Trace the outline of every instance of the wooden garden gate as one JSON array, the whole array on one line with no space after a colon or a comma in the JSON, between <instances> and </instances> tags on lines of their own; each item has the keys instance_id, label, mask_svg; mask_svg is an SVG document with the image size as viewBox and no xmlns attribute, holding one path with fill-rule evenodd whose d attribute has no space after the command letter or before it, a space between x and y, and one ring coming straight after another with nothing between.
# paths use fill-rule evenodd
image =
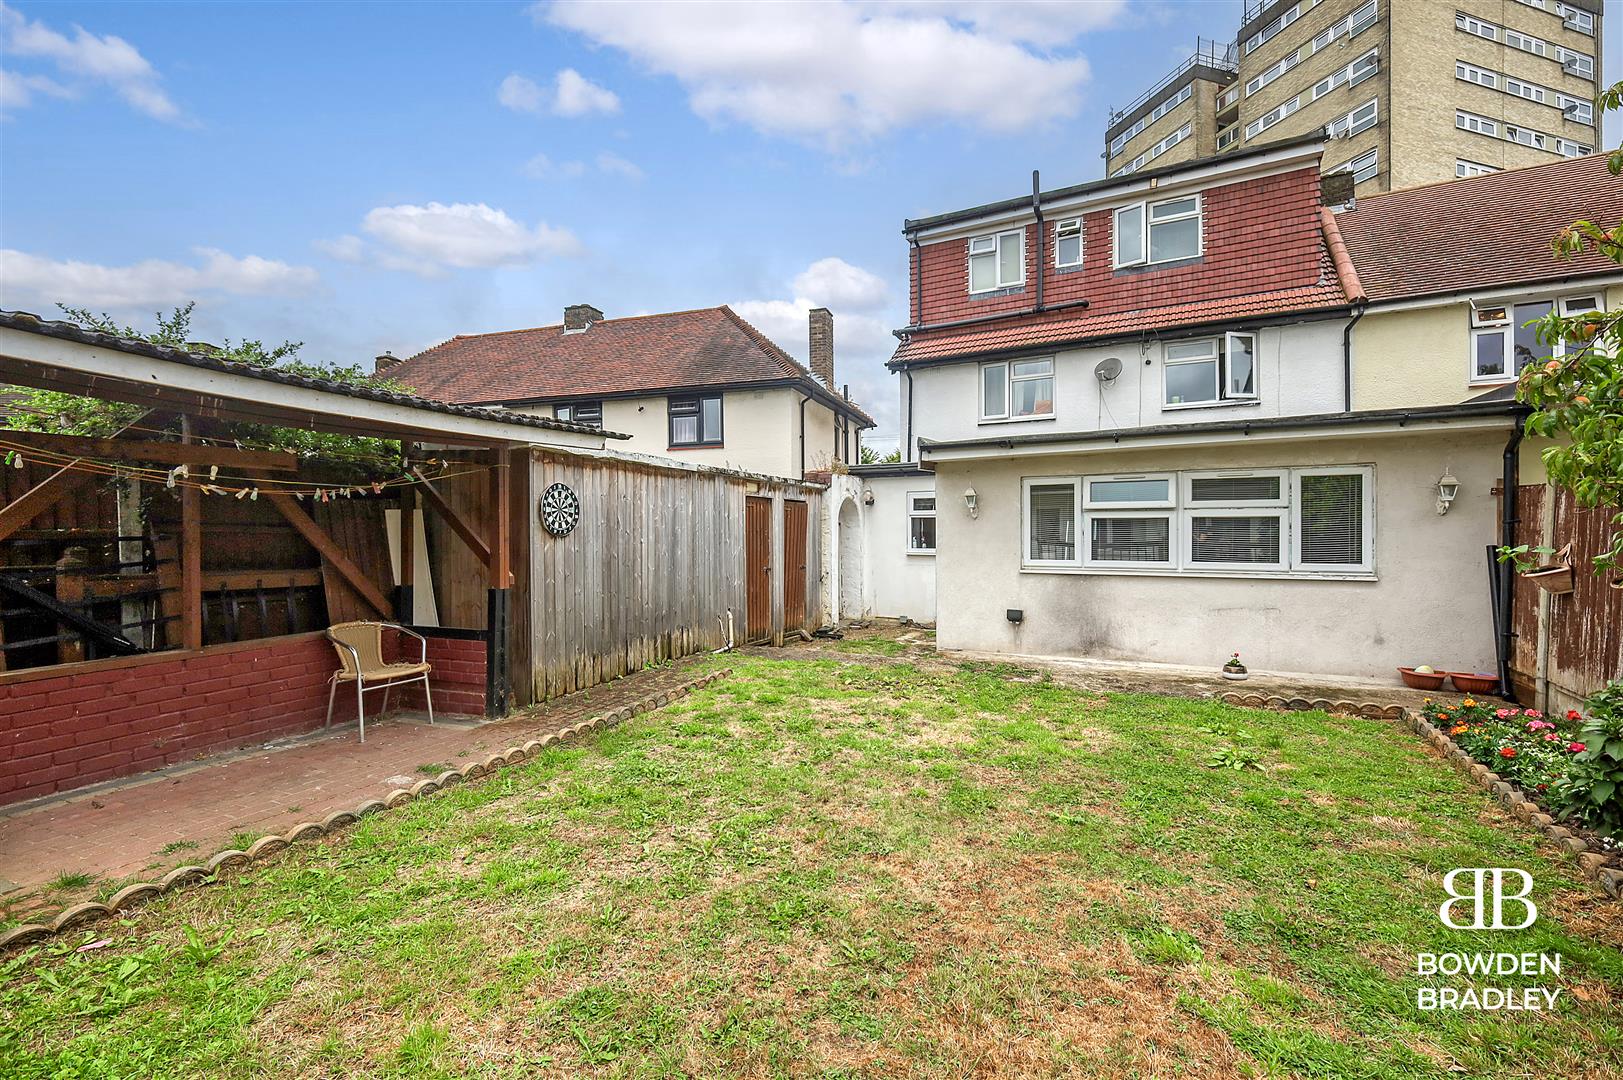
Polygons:
<instances>
[{"instance_id":1,"label":"wooden garden gate","mask_svg":"<svg viewBox=\"0 0 1623 1080\"><path fill-rule=\"evenodd\" d=\"M772 526L772 499L760 496L748 496L746 500L745 531L746 627L746 640L752 643L767 640L772 634L771 599L773 573L771 536Z\"/></svg>"}]
</instances>

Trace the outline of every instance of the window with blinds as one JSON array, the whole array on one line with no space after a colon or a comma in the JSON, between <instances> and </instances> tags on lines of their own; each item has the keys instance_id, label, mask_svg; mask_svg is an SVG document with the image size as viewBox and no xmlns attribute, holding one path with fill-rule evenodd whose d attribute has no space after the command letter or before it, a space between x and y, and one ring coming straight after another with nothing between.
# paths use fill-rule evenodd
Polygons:
<instances>
[{"instance_id":1,"label":"window with blinds","mask_svg":"<svg viewBox=\"0 0 1623 1080\"><path fill-rule=\"evenodd\" d=\"M1335 567L1363 567L1367 561L1365 533L1365 475L1361 472L1303 474L1298 477L1298 546L1297 561L1299 565Z\"/></svg>"},{"instance_id":2,"label":"window with blinds","mask_svg":"<svg viewBox=\"0 0 1623 1080\"><path fill-rule=\"evenodd\" d=\"M1106 563L1171 564L1171 515L1139 515L1128 517L1089 516L1090 561Z\"/></svg>"},{"instance_id":3,"label":"window with blinds","mask_svg":"<svg viewBox=\"0 0 1623 1080\"><path fill-rule=\"evenodd\" d=\"M1028 490L1029 523L1028 562L1074 562L1077 558L1076 532L1077 486L1075 482L1031 484Z\"/></svg>"},{"instance_id":4,"label":"window with blinds","mask_svg":"<svg viewBox=\"0 0 1623 1080\"><path fill-rule=\"evenodd\" d=\"M1026 563L1053 568L1240 573L1250 572L1353 575L1373 573L1373 471L1369 466L1034 478L1025 480Z\"/></svg>"}]
</instances>

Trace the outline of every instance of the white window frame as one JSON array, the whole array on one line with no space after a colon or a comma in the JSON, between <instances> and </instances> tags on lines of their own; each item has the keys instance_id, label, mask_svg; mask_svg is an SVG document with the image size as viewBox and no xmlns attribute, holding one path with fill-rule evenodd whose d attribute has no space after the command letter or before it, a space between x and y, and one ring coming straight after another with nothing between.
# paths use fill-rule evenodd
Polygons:
<instances>
[{"instance_id":1,"label":"white window frame","mask_svg":"<svg viewBox=\"0 0 1623 1080\"><path fill-rule=\"evenodd\" d=\"M1082 527L1082 478L1078 476L1063 476L1048 476L1023 477L1021 489L1021 546L1023 566L1039 568L1079 568L1082 564L1083 546ZM1031 512L1031 489L1036 486L1062 486L1068 483L1073 491L1072 536L1076 557L1069 560L1044 560L1035 558L1032 553Z\"/></svg>"},{"instance_id":2,"label":"white window frame","mask_svg":"<svg viewBox=\"0 0 1623 1080\"><path fill-rule=\"evenodd\" d=\"M938 503L929 510L921 510L916 507L916 500L923 498L935 501L937 497L935 491L911 491L906 493L908 517L907 544L906 554L935 556L937 547L923 548L912 547L913 524L914 520L923 518L936 519Z\"/></svg>"},{"instance_id":3,"label":"white window frame","mask_svg":"<svg viewBox=\"0 0 1623 1080\"><path fill-rule=\"evenodd\" d=\"M1590 291L1572 291L1557 295L1537 294L1483 302L1472 306L1470 317L1470 347L1467 359L1469 384L1475 386L1515 383L1520 375L1515 369L1514 336L1520 324L1515 315L1515 306L1548 302L1564 316L1592 311L1605 312L1606 290L1598 288ZM1477 358L1477 341L1481 336L1501 336L1506 372L1498 375L1484 375L1479 372ZM1551 350L1551 356L1559 358L1567 355L1568 342L1559 342ZM1482 311L1503 308L1506 314L1500 319L1484 318ZM1576 300L1593 298L1600 306L1588 305L1572 307Z\"/></svg>"},{"instance_id":4,"label":"white window frame","mask_svg":"<svg viewBox=\"0 0 1623 1080\"><path fill-rule=\"evenodd\" d=\"M1204 256L1204 201L1201 193L1197 192L1150 201L1142 201L1117 208L1112 214L1112 255L1115 268L1181 262ZM1156 227L1190 219L1196 220L1196 251L1192 254L1163 259L1150 259L1152 230ZM1136 211L1142 224L1140 248L1135 257L1123 261L1119 237L1119 224L1122 214ZM1156 219L1155 210L1169 204L1193 200L1194 209Z\"/></svg>"},{"instance_id":5,"label":"white window frame","mask_svg":"<svg viewBox=\"0 0 1623 1080\"><path fill-rule=\"evenodd\" d=\"M1494 138L1499 138L1499 126L1497 120L1463 110L1456 109L1456 128Z\"/></svg>"},{"instance_id":6,"label":"white window frame","mask_svg":"<svg viewBox=\"0 0 1623 1080\"><path fill-rule=\"evenodd\" d=\"M1457 80L1463 81L1497 91L1500 86L1500 73L1456 59L1455 70L1455 76Z\"/></svg>"},{"instance_id":7,"label":"white window frame","mask_svg":"<svg viewBox=\"0 0 1623 1080\"><path fill-rule=\"evenodd\" d=\"M966 273L970 295L984 295L1021 286L1025 284L1025 229L1021 228L970 237L966 244ZM1012 281L1004 281L1001 276L1002 270L1002 244L1014 237L1019 245L1019 257L1017 261L1020 276ZM994 270L994 285L980 290L974 289L973 258L991 254ZM992 245L989 250L976 251L976 244L984 241L991 241Z\"/></svg>"},{"instance_id":8,"label":"white window frame","mask_svg":"<svg viewBox=\"0 0 1623 1080\"><path fill-rule=\"evenodd\" d=\"M1374 468L1368 465L1342 465L1290 469L1291 496L1290 519L1290 570L1304 574L1375 574L1375 529ZM1301 541L1303 530L1301 520L1302 499L1301 480L1306 476L1359 474L1363 476L1361 518L1363 560L1359 564L1341 563L1329 564L1304 562L1301 555Z\"/></svg>"},{"instance_id":9,"label":"white window frame","mask_svg":"<svg viewBox=\"0 0 1623 1080\"><path fill-rule=\"evenodd\" d=\"M1284 577L1307 580L1373 579L1376 575L1375 468L1367 463L1309 467L1211 470L1165 473L1034 476L1022 477L1020 514L1022 569L1029 572L1146 574L1152 576L1213 577ZM1360 515L1362 560L1357 563L1308 563L1302 559L1302 481L1305 477L1352 474L1362 476ZM1280 557L1276 563L1204 563L1193 560L1194 518L1272 518L1280 522ZM1093 552L1093 523L1100 519L1150 519L1166 521L1169 559L1165 562L1097 560ZM1069 527L1076 555L1072 560L1036 559L1032 556L1031 493L1034 486L1070 487L1074 507ZM1199 479L1264 476L1278 479L1278 498L1226 498L1197 502L1192 498L1193 482ZM1095 481L1167 479L1174 499L1131 502L1095 502L1087 498Z\"/></svg>"},{"instance_id":10,"label":"white window frame","mask_svg":"<svg viewBox=\"0 0 1623 1080\"><path fill-rule=\"evenodd\" d=\"M1260 401L1260 362L1258 334L1248 331L1233 331L1207 338L1178 339L1166 342L1162 354L1162 390L1161 409L1166 410L1218 407L1235 404L1248 404ZM1216 370L1216 396L1211 399L1173 403L1167 401L1166 370L1170 367L1215 362ZM1249 394L1231 393L1228 359L1232 352L1232 340L1243 337L1251 339L1252 373L1253 391ZM1169 358L1165 346L1180 345L1191 345L1208 341L1212 347L1212 356Z\"/></svg>"},{"instance_id":11,"label":"white window frame","mask_svg":"<svg viewBox=\"0 0 1623 1080\"><path fill-rule=\"evenodd\" d=\"M1364 182L1378 175L1380 170L1378 147L1367 151L1331 169L1326 170L1327 174L1346 172L1351 173L1355 184Z\"/></svg>"},{"instance_id":12,"label":"white window frame","mask_svg":"<svg viewBox=\"0 0 1623 1080\"><path fill-rule=\"evenodd\" d=\"M1463 178L1487 175L1498 172L1499 168L1470 160L1456 158L1456 178Z\"/></svg>"},{"instance_id":13,"label":"white window frame","mask_svg":"<svg viewBox=\"0 0 1623 1080\"><path fill-rule=\"evenodd\" d=\"M1056 220L1054 227L1054 264L1056 269L1080 267L1085 263L1085 225L1083 217L1072 217L1064 219ZM1077 258L1071 262L1060 261L1060 241L1074 236L1077 241Z\"/></svg>"},{"instance_id":14,"label":"white window frame","mask_svg":"<svg viewBox=\"0 0 1623 1080\"><path fill-rule=\"evenodd\" d=\"M1492 41L1499 41L1499 27L1495 24L1476 18L1466 13L1456 11L1456 29Z\"/></svg>"},{"instance_id":15,"label":"white window frame","mask_svg":"<svg viewBox=\"0 0 1623 1080\"><path fill-rule=\"evenodd\" d=\"M1035 422L1054 419L1057 411L1057 365L1053 356L1036 356L990 362L977 366L977 394L979 401L979 418L982 423L1001 422ZM1037 381L1048 379L1054 389L1050 399L1051 408L1049 412L1014 415L1012 411L1015 383ZM1004 408L1000 413L987 413L985 395L987 370L1003 368ZM1050 366L1047 374L1014 375L1015 364L1045 362Z\"/></svg>"}]
</instances>

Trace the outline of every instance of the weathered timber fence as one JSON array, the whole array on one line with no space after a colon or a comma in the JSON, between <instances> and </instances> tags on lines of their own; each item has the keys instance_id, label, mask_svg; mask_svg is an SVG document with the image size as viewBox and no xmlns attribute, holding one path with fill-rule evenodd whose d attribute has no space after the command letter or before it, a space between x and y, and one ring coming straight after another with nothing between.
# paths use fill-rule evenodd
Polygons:
<instances>
[{"instance_id":1,"label":"weathered timber fence","mask_svg":"<svg viewBox=\"0 0 1623 1080\"><path fill-rule=\"evenodd\" d=\"M823 618L820 539L822 486L635 456L588 451L535 450L531 454L529 524L529 700L541 701L601 683L665 660L721 647L726 641L725 616L731 611L736 642L746 640L745 499L751 495L771 499L770 640L781 643L785 635L820 625ZM552 536L541 523L534 503L554 483L566 484L580 498L580 523L564 536ZM801 612L797 586L804 589L804 613L794 625L786 625L785 612ZM806 535L785 544L785 521ZM804 512L785 513L785 502L804 502Z\"/></svg>"},{"instance_id":2,"label":"weathered timber fence","mask_svg":"<svg viewBox=\"0 0 1623 1080\"><path fill-rule=\"evenodd\" d=\"M1592 558L1603 549L1615 509L1581 509L1566 489L1540 484L1519 487L1517 543L1557 548L1572 544L1573 592L1552 595L1525 580L1517 582L1513 611L1516 636L1511 669L1519 700L1545 710L1561 712L1579 705L1609 680L1623 678L1623 589L1610 588L1609 577L1593 574Z\"/></svg>"}]
</instances>

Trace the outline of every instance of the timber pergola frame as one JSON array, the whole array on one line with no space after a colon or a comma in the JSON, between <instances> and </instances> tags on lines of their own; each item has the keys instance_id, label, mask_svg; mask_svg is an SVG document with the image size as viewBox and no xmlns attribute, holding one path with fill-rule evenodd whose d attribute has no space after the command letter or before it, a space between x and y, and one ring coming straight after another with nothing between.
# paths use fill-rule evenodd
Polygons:
<instances>
[{"instance_id":1,"label":"timber pergola frame","mask_svg":"<svg viewBox=\"0 0 1623 1080\"><path fill-rule=\"evenodd\" d=\"M297 471L295 454L205 445L192 440L192 418L398 440L433 447L456 447L450 455L488 470L491 522L484 535L459 515L427 481L403 488L399 558L401 585L392 603L291 494L267 487L263 492L284 519L380 617L411 621L417 493L481 559L487 575L486 713L505 716L511 705L509 659L512 511L510 463L514 451L534 446L601 450L606 438L627 438L569 422L429 401L389 391L253 367L201 353L119 338L18 312L0 311L0 382L141 406L167 421L180 417L181 442L116 437L105 439L5 430L5 439L52 453L179 466L231 468L252 476ZM203 646L201 492L190 485L181 487L181 648L196 649ZM65 465L0 510L0 540L10 536L56 504L83 492L96 476Z\"/></svg>"}]
</instances>

